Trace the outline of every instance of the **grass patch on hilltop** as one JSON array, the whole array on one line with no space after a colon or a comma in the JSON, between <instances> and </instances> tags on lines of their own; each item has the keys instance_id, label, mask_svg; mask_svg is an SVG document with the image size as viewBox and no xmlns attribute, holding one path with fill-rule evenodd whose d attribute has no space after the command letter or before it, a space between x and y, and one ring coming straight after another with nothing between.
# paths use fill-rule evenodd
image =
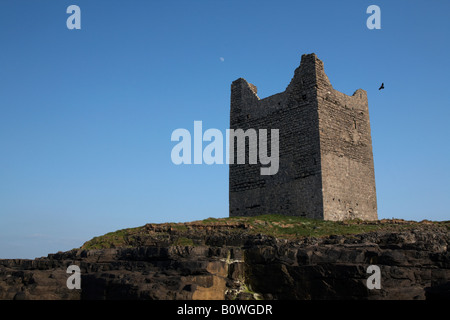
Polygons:
<instances>
[{"instance_id":1,"label":"grass patch on hilltop","mask_svg":"<svg viewBox=\"0 0 450 320\"><path fill-rule=\"evenodd\" d=\"M380 225L363 223L357 220L341 222L312 219L302 217L275 215L262 215L264 216L248 217L232 217L228 219L249 224L253 230L255 232L282 238L311 237L320 237L332 235L339 235L363 233L377 230L384 227Z\"/></svg>"},{"instance_id":2,"label":"grass patch on hilltop","mask_svg":"<svg viewBox=\"0 0 450 320\"><path fill-rule=\"evenodd\" d=\"M294 216L274 215L262 215L264 216L246 217L210 218L199 221L184 223L171 223L159 224L159 226L164 226L172 231L159 231L152 234L155 235L171 237L172 245L193 246L192 233L205 232L200 229L196 231L197 226L205 227L212 226L230 227L229 231L236 232L240 232L252 234L262 234L279 238L288 239L293 239L307 237L324 237L332 235L348 235L366 233L374 231L383 230L399 231L416 227L421 224L420 222L397 220L387 220L382 223L378 221L371 222L358 220L336 221L327 221ZM141 227L124 229L108 233L102 236L95 237L87 242L81 247L85 249L97 249L121 247L128 247L133 245L135 237L153 237L145 228L145 226ZM436 222L429 221L428 224L444 226L450 231L450 221ZM243 225L246 227L233 229L232 225Z\"/></svg>"},{"instance_id":3,"label":"grass patch on hilltop","mask_svg":"<svg viewBox=\"0 0 450 320\"><path fill-rule=\"evenodd\" d=\"M114 232L111 232L101 236L95 237L85 243L82 247L86 249L99 249L121 247L127 247L127 242L129 236L139 233L144 227L137 227L135 228L131 228L118 230Z\"/></svg>"}]
</instances>

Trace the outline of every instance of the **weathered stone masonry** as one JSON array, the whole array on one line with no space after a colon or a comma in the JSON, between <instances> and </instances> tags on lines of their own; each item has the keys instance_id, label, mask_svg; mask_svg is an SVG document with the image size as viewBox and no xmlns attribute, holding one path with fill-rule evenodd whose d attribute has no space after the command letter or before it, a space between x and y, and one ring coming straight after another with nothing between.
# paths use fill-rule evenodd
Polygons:
<instances>
[{"instance_id":1,"label":"weathered stone masonry","mask_svg":"<svg viewBox=\"0 0 450 320\"><path fill-rule=\"evenodd\" d=\"M229 198L230 216L252 216L264 214L281 214L329 220L340 220L354 218L369 220L377 220L377 206L370 125L367 96L364 90L358 89L351 97L333 89L325 72L322 61L314 54L302 55L300 66L296 69L292 80L284 92L262 99L257 96L257 87L241 78L231 84L231 100L230 129L279 129L279 142L280 166L277 174L270 176L260 175L260 164L230 165Z\"/></svg>"}]
</instances>

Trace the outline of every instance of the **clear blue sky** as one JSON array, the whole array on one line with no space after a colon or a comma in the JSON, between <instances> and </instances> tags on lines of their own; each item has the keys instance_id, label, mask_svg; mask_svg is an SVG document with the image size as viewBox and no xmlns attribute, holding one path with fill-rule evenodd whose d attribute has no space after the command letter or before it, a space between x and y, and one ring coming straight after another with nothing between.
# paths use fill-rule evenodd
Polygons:
<instances>
[{"instance_id":1,"label":"clear blue sky","mask_svg":"<svg viewBox=\"0 0 450 320\"><path fill-rule=\"evenodd\" d=\"M350 95L360 87L368 92L375 166L379 218L450 220L450 130L449 59L450 1L263 1L221 0L167 1L1 0L0 5L0 258L33 258L78 247L91 238L118 229L143 225L150 222L189 221L212 217L228 217L228 169L226 165L175 166L171 161L170 152L175 143L170 141L171 132L178 128L193 129L193 120L202 120L204 128L226 129L229 122L230 83L242 76L257 86L259 96L264 97L283 91L292 77L302 54L315 52L325 64L325 69L335 89ZM66 8L72 4L80 5L82 15L82 30L68 30ZM366 9L371 3L381 7L381 30L366 29ZM385 91L377 91L381 82L385 83Z\"/></svg>"}]
</instances>

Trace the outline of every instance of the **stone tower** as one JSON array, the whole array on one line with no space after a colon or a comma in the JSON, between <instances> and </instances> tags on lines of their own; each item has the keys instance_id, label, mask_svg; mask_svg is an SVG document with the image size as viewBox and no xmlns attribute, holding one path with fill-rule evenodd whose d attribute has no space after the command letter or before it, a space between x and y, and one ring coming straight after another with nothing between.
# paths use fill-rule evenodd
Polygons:
<instances>
[{"instance_id":1,"label":"stone tower","mask_svg":"<svg viewBox=\"0 0 450 320\"><path fill-rule=\"evenodd\" d=\"M323 62L314 54L302 55L300 66L295 71L294 76L285 91L263 99L257 97L257 88L242 78L234 81L231 86L230 129L279 129L279 169L276 175L260 175L261 164L230 164L229 179L229 202L230 216L252 216L266 214L280 214L330 220L339 220L355 218L366 220L377 220L377 205L370 124L366 91L359 89L351 96L335 91L324 71Z\"/></svg>"}]
</instances>

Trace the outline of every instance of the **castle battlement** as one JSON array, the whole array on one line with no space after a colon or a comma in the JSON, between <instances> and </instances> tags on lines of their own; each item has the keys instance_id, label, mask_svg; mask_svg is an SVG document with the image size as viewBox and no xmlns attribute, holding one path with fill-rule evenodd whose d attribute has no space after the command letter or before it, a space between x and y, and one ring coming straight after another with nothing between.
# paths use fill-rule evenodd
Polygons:
<instances>
[{"instance_id":1,"label":"castle battlement","mask_svg":"<svg viewBox=\"0 0 450 320\"><path fill-rule=\"evenodd\" d=\"M260 164L230 165L229 198L230 216L252 216L264 214L279 214L299 216L329 220L340 220L354 218L369 220L377 220L377 205L367 92L359 89L349 96L334 89L325 73L323 62L314 54L302 55L300 64L285 91L262 99L257 96L257 87L242 78L235 80L231 86L230 129L279 129L279 172L272 176L263 176L259 174Z\"/></svg>"}]
</instances>

